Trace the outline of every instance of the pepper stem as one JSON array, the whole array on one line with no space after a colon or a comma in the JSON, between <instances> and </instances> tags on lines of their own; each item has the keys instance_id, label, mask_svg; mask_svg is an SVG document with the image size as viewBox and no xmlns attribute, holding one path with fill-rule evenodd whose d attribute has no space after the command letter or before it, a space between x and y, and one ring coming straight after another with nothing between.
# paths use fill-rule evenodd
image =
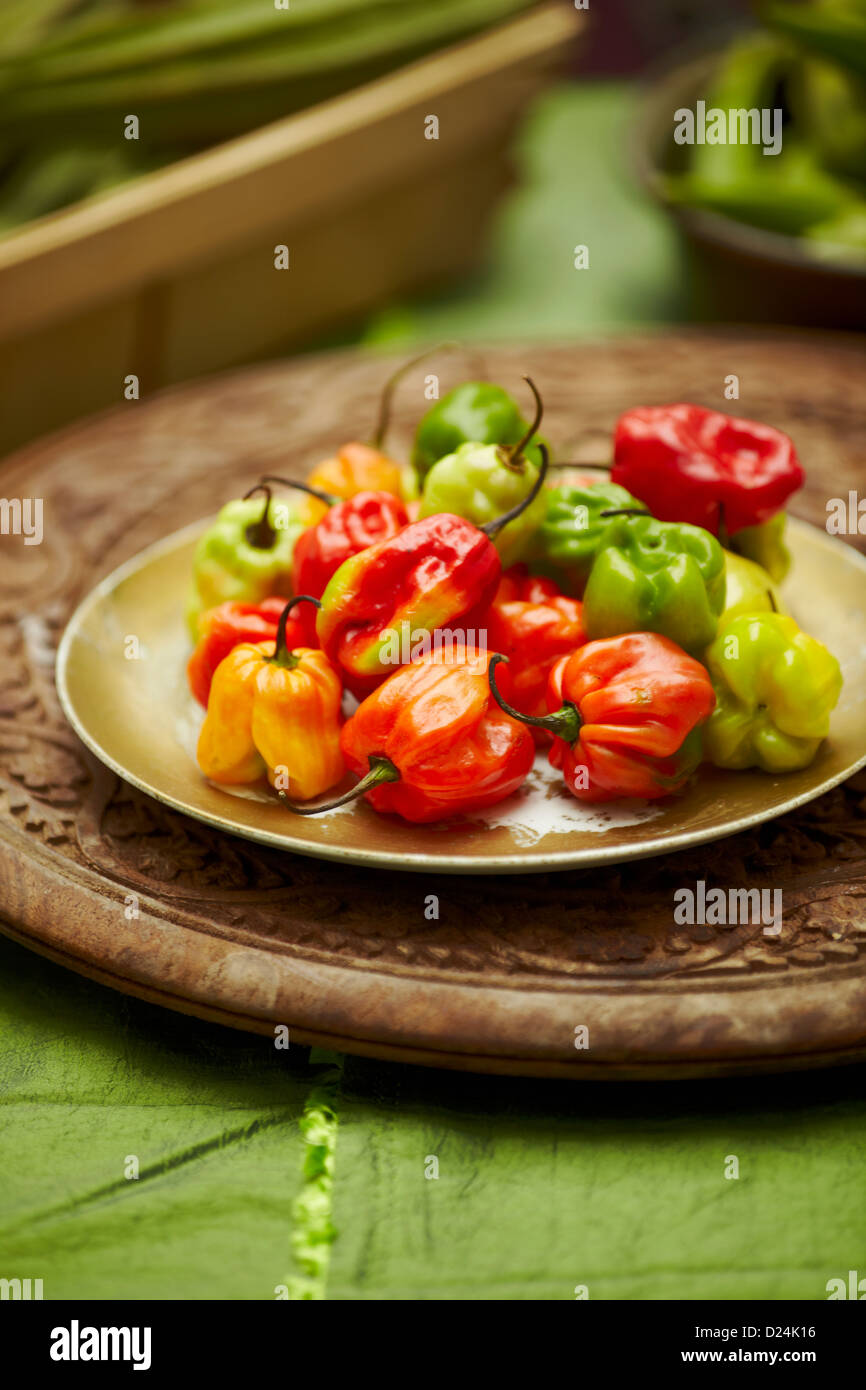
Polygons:
<instances>
[{"instance_id":1,"label":"pepper stem","mask_svg":"<svg viewBox=\"0 0 866 1390\"><path fill-rule=\"evenodd\" d=\"M490 658L488 669L488 678L491 692L497 704L506 714L524 724L544 729L563 739L568 743L573 743L577 739L582 723L582 719L576 706L570 702L565 702L559 710L546 716L531 716L518 711L505 701L498 689L495 674L495 667L502 662L508 663L509 659L501 654L496 654Z\"/></svg>"},{"instance_id":2,"label":"pepper stem","mask_svg":"<svg viewBox=\"0 0 866 1390\"><path fill-rule=\"evenodd\" d=\"M719 544L725 549L730 549L730 538L727 527L726 522L725 503L719 500L718 507L719 516L718 519L718 536Z\"/></svg>"},{"instance_id":3,"label":"pepper stem","mask_svg":"<svg viewBox=\"0 0 866 1390\"><path fill-rule=\"evenodd\" d=\"M599 516L606 518L620 516L652 516L652 512L645 508L622 507L606 509L599 512Z\"/></svg>"},{"instance_id":4,"label":"pepper stem","mask_svg":"<svg viewBox=\"0 0 866 1390\"><path fill-rule=\"evenodd\" d=\"M610 473L612 468L612 463L590 462L577 461L572 461L558 462L550 464L550 469L560 469L571 468L576 470L599 471Z\"/></svg>"},{"instance_id":5,"label":"pepper stem","mask_svg":"<svg viewBox=\"0 0 866 1390\"><path fill-rule=\"evenodd\" d=\"M259 492L265 493L265 505L261 516L258 521L250 523L245 530L245 535L248 543L256 549L272 549L276 538L276 530L271 524L269 518L271 499L271 489L263 483L259 483L249 490L244 496L245 501Z\"/></svg>"},{"instance_id":6,"label":"pepper stem","mask_svg":"<svg viewBox=\"0 0 866 1390\"><path fill-rule=\"evenodd\" d=\"M386 381L381 393L377 425L371 441L372 448L381 449L390 423L391 407L395 389L406 373L414 367L439 352L454 350L460 345L455 342L448 341L437 345L409 360L396 369Z\"/></svg>"},{"instance_id":7,"label":"pepper stem","mask_svg":"<svg viewBox=\"0 0 866 1390\"><path fill-rule=\"evenodd\" d=\"M535 414L532 422L527 428L523 436L516 445L510 446L508 452L513 463L519 460L524 450L534 436L540 424L543 413L543 403L539 393L533 381L528 375L523 378L530 388L535 400Z\"/></svg>"},{"instance_id":8,"label":"pepper stem","mask_svg":"<svg viewBox=\"0 0 866 1390\"><path fill-rule=\"evenodd\" d=\"M297 666L299 659L293 652L288 650L286 644L286 627L288 618L295 605L301 602L312 602L317 608L321 608L321 600L309 595L298 595L289 600L282 611L278 623L274 655L269 660L275 664L291 669Z\"/></svg>"},{"instance_id":9,"label":"pepper stem","mask_svg":"<svg viewBox=\"0 0 866 1390\"><path fill-rule=\"evenodd\" d=\"M270 483L279 484L294 489L301 490L321 501L328 506L333 506L342 499L301 481L287 479L274 475L266 475L260 481L261 486Z\"/></svg>"},{"instance_id":10,"label":"pepper stem","mask_svg":"<svg viewBox=\"0 0 866 1390\"><path fill-rule=\"evenodd\" d=\"M399 781L401 775L398 769L390 759L380 755L370 755L368 760L369 764L369 771L350 791L333 800L313 805L291 801L285 792L279 790L278 795L292 812L302 815L312 815L329 811L351 802L363 795L372 788L382 783Z\"/></svg>"},{"instance_id":11,"label":"pepper stem","mask_svg":"<svg viewBox=\"0 0 866 1390\"><path fill-rule=\"evenodd\" d=\"M537 477L531 489L520 503L498 518L484 524L478 528L492 540L496 537L506 524L515 519L529 507L536 498L544 484L549 464L549 456L547 448L543 443L539 447L542 458L542 464Z\"/></svg>"},{"instance_id":12,"label":"pepper stem","mask_svg":"<svg viewBox=\"0 0 866 1390\"><path fill-rule=\"evenodd\" d=\"M775 614L778 614L778 607L772 590L768 588L766 591L770 604L771 611Z\"/></svg>"}]
</instances>

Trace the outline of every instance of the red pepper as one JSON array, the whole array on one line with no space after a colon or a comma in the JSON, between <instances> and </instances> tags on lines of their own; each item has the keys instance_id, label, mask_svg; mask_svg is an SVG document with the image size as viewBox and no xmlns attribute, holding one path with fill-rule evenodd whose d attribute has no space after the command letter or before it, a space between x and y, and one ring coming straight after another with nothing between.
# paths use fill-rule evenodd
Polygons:
<instances>
[{"instance_id":1,"label":"red pepper","mask_svg":"<svg viewBox=\"0 0 866 1390\"><path fill-rule=\"evenodd\" d=\"M364 701L342 729L341 748L348 767L362 778L354 789L337 800L315 806L301 806L283 797L292 810L304 815L329 810L363 795L378 812L393 812L414 823L427 823L486 808L510 796L525 779L534 761L534 743L526 729L496 707L487 680L487 651L467 649L434 652L396 671Z\"/></svg>"},{"instance_id":2,"label":"red pepper","mask_svg":"<svg viewBox=\"0 0 866 1390\"><path fill-rule=\"evenodd\" d=\"M347 687L359 697L370 692L397 667L432 649L432 633L449 633L451 641L471 645L497 589L501 573L500 558L491 538L529 506L544 483L548 455L542 445L543 463L532 489L516 507L481 528L458 516L441 513L410 523L394 536L352 556L333 574L323 594L316 627L319 644L342 673Z\"/></svg>"},{"instance_id":3,"label":"red pepper","mask_svg":"<svg viewBox=\"0 0 866 1390\"><path fill-rule=\"evenodd\" d=\"M292 585L295 592L321 597L331 577L345 560L376 543L396 535L409 521L404 503L391 493L379 491L364 491L333 506L320 522L302 533L295 544L292 568Z\"/></svg>"},{"instance_id":4,"label":"red pepper","mask_svg":"<svg viewBox=\"0 0 866 1390\"><path fill-rule=\"evenodd\" d=\"M786 434L768 425L688 404L632 408L619 417L614 434L614 459L611 478L641 500L659 520L696 524L723 538L746 527L761 524L783 508L791 494L803 485L805 476L792 441Z\"/></svg>"},{"instance_id":5,"label":"red pepper","mask_svg":"<svg viewBox=\"0 0 866 1390\"><path fill-rule=\"evenodd\" d=\"M681 789L702 759L699 726L709 717L716 700L707 670L663 635L642 632L593 641L559 660L550 673L547 692L548 716L533 718L521 715L499 696L494 672L501 655L490 658L490 682L495 696L505 712L556 735L549 756L551 765L562 770L567 788L579 799L595 803L627 796L653 800Z\"/></svg>"},{"instance_id":6,"label":"red pepper","mask_svg":"<svg viewBox=\"0 0 866 1390\"><path fill-rule=\"evenodd\" d=\"M190 690L198 702L207 708L211 684L216 668L234 647L242 643L258 643L275 640L280 616L287 604L284 596L269 597L256 604L234 601L227 602L202 614L198 621L200 638L188 662L187 673ZM288 616L286 640L289 647L312 644L307 640L308 626L301 615L307 610L302 609Z\"/></svg>"},{"instance_id":7,"label":"red pepper","mask_svg":"<svg viewBox=\"0 0 866 1390\"><path fill-rule=\"evenodd\" d=\"M546 691L550 670L559 658L581 646L587 640L582 621L582 603L563 594L552 580L528 575L525 565L516 565L505 572L486 622L488 649L505 655L512 662L514 701L522 713L541 716L546 710ZM546 742L550 736L535 729L536 742Z\"/></svg>"}]
</instances>

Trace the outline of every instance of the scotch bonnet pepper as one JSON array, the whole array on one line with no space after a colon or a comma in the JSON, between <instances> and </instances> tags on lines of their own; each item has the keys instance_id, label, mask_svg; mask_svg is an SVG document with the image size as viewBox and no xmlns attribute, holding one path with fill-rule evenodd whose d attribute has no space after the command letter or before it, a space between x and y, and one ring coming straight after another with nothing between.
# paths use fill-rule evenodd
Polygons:
<instances>
[{"instance_id":1,"label":"scotch bonnet pepper","mask_svg":"<svg viewBox=\"0 0 866 1390\"><path fill-rule=\"evenodd\" d=\"M569 592L578 596L583 594L590 571L597 554L615 520L615 513L622 509L637 508L642 504L625 489L606 480L578 485L558 485L548 488L545 493L545 514L531 544L529 558L533 567L550 576Z\"/></svg>"},{"instance_id":2,"label":"scotch bonnet pepper","mask_svg":"<svg viewBox=\"0 0 866 1390\"><path fill-rule=\"evenodd\" d=\"M286 626L292 606L310 599L301 595L284 607L275 642L237 645L227 656L214 673L208 706L197 747L197 761L204 775L216 783L234 785L254 782L266 774L272 785L302 800L319 795L339 782L345 771L340 746L342 684L325 654L310 648L288 649L285 640Z\"/></svg>"},{"instance_id":3,"label":"scotch bonnet pepper","mask_svg":"<svg viewBox=\"0 0 866 1390\"><path fill-rule=\"evenodd\" d=\"M707 759L719 767L741 769L756 766L774 774L804 768L810 763L829 730L830 713L836 704L843 684L839 663L821 642L802 632L792 618L774 612L735 616L723 624L705 656L717 695L716 706L706 730L705 751Z\"/></svg>"},{"instance_id":4,"label":"scotch bonnet pepper","mask_svg":"<svg viewBox=\"0 0 866 1390\"><path fill-rule=\"evenodd\" d=\"M284 597L270 597L257 604L228 602L201 615L198 623L199 639L187 665L188 684L193 695L206 709L214 673L219 665L234 647L242 643L257 643L276 639L280 618L286 606ZM307 629L294 609L288 618L285 629L285 642L291 647L304 641Z\"/></svg>"},{"instance_id":5,"label":"scotch bonnet pepper","mask_svg":"<svg viewBox=\"0 0 866 1390\"><path fill-rule=\"evenodd\" d=\"M769 425L684 403L630 409L620 416L615 429L612 480L631 491L661 520L687 522L718 535L720 525L732 536L743 528L759 525L778 513L804 481L804 472L790 437Z\"/></svg>"},{"instance_id":6,"label":"scotch bonnet pepper","mask_svg":"<svg viewBox=\"0 0 866 1390\"><path fill-rule=\"evenodd\" d=\"M525 378L535 398L535 417L518 440L509 445L471 441L462 443L437 461L426 474L418 517L422 518L444 512L454 513L478 525L485 524L523 500L532 488L538 473L536 465L528 460L524 452L535 435L542 416L542 403L532 379ZM496 543L504 566L522 560L548 508L544 494L540 492L522 513L519 520L498 536Z\"/></svg>"},{"instance_id":7,"label":"scotch bonnet pepper","mask_svg":"<svg viewBox=\"0 0 866 1390\"><path fill-rule=\"evenodd\" d=\"M291 565L294 546L304 524L286 503L273 503L270 488L257 484L245 498L231 501L222 508L214 522L199 539L193 556L193 579L186 612L188 624L194 638L198 637L198 619L202 613L225 602L234 600L255 603L275 594L287 597L291 594ZM265 503L253 494L264 492Z\"/></svg>"},{"instance_id":8,"label":"scotch bonnet pepper","mask_svg":"<svg viewBox=\"0 0 866 1390\"><path fill-rule=\"evenodd\" d=\"M697 526L661 522L647 515L617 516L603 538L585 588L583 616L584 626L590 640L633 632L655 632L667 637L688 651L700 651L714 638L725 598L725 566L723 550L711 533Z\"/></svg>"},{"instance_id":9,"label":"scotch bonnet pepper","mask_svg":"<svg viewBox=\"0 0 866 1390\"><path fill-rule=\"evenodd\" d=\"M586 640L582 622L582 604L577 600L563 595L551 579L527 575L526 566L515 566L504 574L486 622L488 649L504 655L511 661L510 672L513 678L513 702L522 713L538 715L546 713L546 691L549 672L560 658L581 646ZM538 741L546 741L544 733L538 730Z\"/></svg>"},{"instance_id":10,"label":"scotch bonnet pepper","mask_svg":"<svg viewBox=\"0 0 866 1390\"><path fill-rule=\"evenodd\" d=\"M368 693L393 671L396 660L405 661L416 654L416 642L442 629L473 632L495 595L501 572L500 559L492 538L531 504L543 485L547 462L545 449L542 467L530 492L515 508L480 528L453 514L438 514L411 523L393 537L377 544L346 560L330 580L324 592L316 626L319 644L341 671L349 688L356 696ZM395 634L408 633L412 650L395 658Z\"/></svg>"},{"instance_id":11,"label":"scotch bonnet pepper","mask_svg":"<svg viewBox=\"0 0 866 1390\"><path fill-rule=\"evenodd\" d=\"M504 657L498 653L490 659L489 679L495 698L505 712L555 736L549 756L551 765L562 770L566 786L580 801L599 802L624 797L654 799L680 791L702 760L700 728L713 708L714 694L706 669L665 637L650 633L636 633L589 643L572 654L561 658L551 670L547 690L548 716L532 718L519 714L500 694L495 670Z\"/></svg>"},{"instance_id":12,"label":"scotch bonnet pepper","mask_svg":"<svg viewBox=\"0 0 866 1390\"><path fill-rule=\"evenodd\" d=\"M438 401L423 417L417 429L412 456L412 462L421 480L440 459L456 452L460 445L468 443L513 446L525 436L528 422L524 419L516 401L500 386L485 381L468 381L454 388ZM529 438L524 449L527 458L538 466L541 461L540 446L543 441L539 438Z\"/></svg>"},{"instance_id":13,"label":"scotch bonnet pepper","mask_svg":"<svg viewBox=\"0 0 866 1390\"><path fill-rule=\"evenodd\" d=\"M427 823L492 806L517 790L530 771L534 758L534 742L526 729L496 707L487 681L487 652L468 647L459 651L434 651L395 672L366 699L344 726L340 742L347 766L362 779L349 793L325 805L306 807L289 803L292 809L304 815L329 810L363 795L378 812L394 812L413 823Z\"/></svg>"}]
</instances>

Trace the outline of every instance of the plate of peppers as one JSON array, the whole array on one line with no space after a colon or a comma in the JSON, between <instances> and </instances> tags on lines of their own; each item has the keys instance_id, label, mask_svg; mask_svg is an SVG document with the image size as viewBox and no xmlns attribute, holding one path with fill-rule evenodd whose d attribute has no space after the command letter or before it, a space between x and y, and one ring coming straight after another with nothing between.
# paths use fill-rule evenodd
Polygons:
<instances>
[{"instance_id":1,"label":"plate of peppers","mask_svg":"<svg viewBox=\"0 0 866 1390\"><path fill-rule=\"evenodd\" d=\"M57 683L64 710L86 745L121 776L176 809L223 830L296 853L390 869L478 873L545 871L650 856L722 837L784 813L827 791L866 764L866 728L859 695L866 670L866 560L848 546L784 511L806 476L792 439L771 425L689 403L627 407L612 424L608 457L590 463L561 460L543 433L543 395L526 376L525 405L499 383L467 380L433 401L417 423L407 458L392 457L386 444L392 395L416 359L386 383L373 438L348 442L301 479L286 462L276 474L252 467L244 495L226 500L218 513L150 547L104 580L74 613L58 653Z\"/></svg>"}]
</instances>

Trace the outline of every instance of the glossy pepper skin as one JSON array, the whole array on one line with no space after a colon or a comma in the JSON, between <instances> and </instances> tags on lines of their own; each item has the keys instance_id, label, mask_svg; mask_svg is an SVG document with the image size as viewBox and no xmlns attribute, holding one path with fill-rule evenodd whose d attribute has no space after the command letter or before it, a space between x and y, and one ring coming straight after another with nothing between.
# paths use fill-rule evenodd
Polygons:
<instances>
[{"instance_id":1,"label":"glossy pepper skin","mask_svg":"<svg viewBox=\"0 0 866 1390\"><path fill-rule=\"evenodd\" d=\"M531 488L538 474L538 468L525 457L513 461L500 445L469 442L458 446L456 451L440 458L426 474L418 516L422 518L445 512L454 513L478 525L488 522L523 499ZM539 494L517 522L505 529L495 542L504 566L510 565L523 559L548 509L544 493Z\"/></svg>"},{"instance_id":2,"label":"glossy pepper skin","mask_svg":"<svg viewBox=\"0 0 866 1390\"><path fill-rule=\"evenodd\" d=\"M626 633L655 632L667 637L688 651L700 651L714 638L724 602L726 581L723 550L716 539L701 527L661 522L650 516L615 517L596 556L584 594L583 624L590 640Z\"/></svg>"},{"instance_id":3,"label":"glossy pepper skin","mask_svg":"<svg viewBox=\"0 0 866 1390\"><path fill-rule=\"evenodd\" d=\"M347 767L364 779L373 766L390 765L390 780L383 780L363 794L378 812L393 812L414 823L429 823L463 813L475 812L498 803L516 791L530 771L534 758L534 742L526 729L499 710L492 698L487 679L488 653L470 647L461 651L433 652L394 673L362 703L344 727L341 742Z\"/></svg>"},{"instance_id":4,"label":"glossy pepper skin","mask_svg":"<svg viewBox=\"0 0 866 1390\"><path fill-rule=\"evenodd\" d=\"M615 428L612 479L633 493L661 520L687 522L718 535L720 526L731 537L743 528L761 524L781 510L793 492L803 485L805 475L792 442L786 434L762 423L731 416L690 404L681 403L668 406L637 407L621 415Z\"/></svg>"},{"instance_id":5,"label":"glossy pepper skin","mask_svg":"<svg viewBox=\"0 0 866 1390\"><path fill-rule=\"evenodd\" d=\"M668 639L653 633L634 633L590 643L558 661L550 673L547 691L548 715L541 724L556 736L548 758L552 766L562 770L566 786L580 801L601 802L623 797L657 799L682 789L701 761L701 728L714 706L714 692L705 668ZM494 670L499 657L493 657L490 679L495 684Z\"/></svg>"},{"instance_id":6,"label":"glossy pepper skin","mask_svg":"<svg viewBox=\"0 0 866 1390\"><path fill-rule=\"evenodd\" d=\"M705 732L705 757L717 766L734 769L757 766L772 774L805 768L813 759L822 740L828 735L830 714L837 702L842 686L842 674L836 658L816 639L802 632L791 617L770 613L737 616L723 624L705 656L717 696L716 707Z\"/></svg>"},{"instance_id":7,"label":"glossy pepper skin","mask_svg":"<svg viewBox=\"0 0 866 1390\"><path fill-rule=\"evenodd\" d=\"M724 554L725 562L725 603L720 619L720 624L735 616L760 612L776 612L783 613L787 611L778 589L768 573L757 564L739 554L726 550Z\"/></svg>"},{"instance_id":8,"label":"glossy pepper skin","mask_svg":"<svg viewBox=\"0 0 866 1390\"><path fill-rule=\"evenodd\" d=\"M780 512L760 525L742 528L730 539L730 546L736 553L761 566L775 583L781 583L789 571L791 560L790 553L785 543L784 536L787 518L784 512Z\"/></svg>"},{"instance_id":9,"label":"glossy pepper skin","mask_svg":"<svg viewBox=\"0 0 866 1390\"><path fill-rule=\"evenodd\" d=\"M213 676L218 666L234 647L242 643L257 643L275 640L281 614L286 605L284 597L273 597L262 600L260 604L228 602L201 615L198 622L199 639L188 663L187 673L190 690L199 703L206 708ZM288 645L309 644L306 640L306 628L301 619L302 610L294 609L287 622L286 639Z\"/></svg>"},{"instance_id":10,"label":"glossy pepper skin","mask_svg":"<svg viewBox=\"0 0 866 1390\"><path fill-rule=\"evenodd\" d=\"M333 787L345 773L340 744L342 682L322 652L304 647L291 652L285 648L284 629L274 642L237 645L217 668L213 678L207 712L198 740L197 761L204 775L218 784L236 785L254 782L266 773L271 784L304 801Z\"/></svg>"},{"instance_id":11,"label":"glossy pepper skin","mask_svg":"<svg viewBox=\"0 0 866 1390\"><path fill-rule=\"evenodd\" d=\"M485 622L488 650L506 655L510 662L514 706L524 714L539 715L546 713L546 691L550 670L560 658L581 646L586 640L582 622L582 606L580 601L561 594L554 582L546 578L529 576L524 565L518 565L504 573L496 597ZM546 741L546 736L538 730L537 742Z\"/></svg>"},{"instance_id":12,"label":"glossy pepper skin","mask_svg":"<svg viewBox=\"0 0 866 1390\"><path fill-rule=\"evenodd\" d=\"M530 546L529 557L534 567L549 575L569 593L580 597L583 593L595 558L616 518L604 516L605 512L628 508L639 508L642 504L625 489L608 481L597 481L578 486L565 484L551 487L545 491L545 514Z\"/></svg>"},{"instance_id":13,"label":"glossy pepper skin","mask_svg":"<svg viewBox=\"0 0 866 1390\"><path fill-rule=\"evenodd\" d=\"M495 594L501 574L500 560L492 538L520 517L542 489L548 465L546 448L542 445L542 465L531 491L512 509L479 528L453 514L439 514L412 522L395 536L349 558L332 577L322 597L317 623L317 641L342 673L348 689L359 698L368 693L398 666L416 658L436 643L475 645L475 634Z\"/></svg>"},{"instance_id":14,"label":"glossy pepper skin","mask_svg":"<svg viewBox=\"0 0 866 1390\"><path fill-rule=\"evenodd\" d=\"M376 446L354 441L344 445L331 457L318 464L307 477L307 483L341 499L349 499L360 493L385 492L400 496L403 482L403 467Z\"/></svg>"},{"instance_id":15,"label":"glossy pepper skin","mask_svg":"<svg viewBox=\"0 0 866 1390\"><path fill-rule=\"evenodd\" d=\"M319 644L342 673L349 689L359 697L370 692L401 663L396 648L404 631L412 642L442 628L458 632L474 627L494 597L500 576L500 559L493 543L481 530L459 517L444 513L411 523L396 535L347 559L331 578L323 594L316 627Z\"/></svg>"},{"instance_id":16,"label":"glossy pepper skin","mask_svg":"<svg viewBox=\"0 0 866 1390\"><path fill-rule=\"evenodd\" d=\"M194 639L198 634L198 620L201 613L232 600L256 603L273 594L287 596L291 593L291 565L294 546L304 524L287 504L272 502L269 488L264 499L252 497L230 501L220 511L216 519L199 540L193 556L193 581L187 604L187 621Z\"/></svg>"},{"instance_id":17,"label":"glossy pepper skin","mask_svg":"<svg viewBox=\"0 0 866 1390\"><path fill-rule=\"evenodd\" d=\"M333 506L319 523L303 533L295 544L292 567L292 583L295 592L321 597L331 577L345 560L374 544L395 536L409 521L405 505L399 498L388 492L363 491Z\"/></svg>"},{"instance_id":18,"label":"glossy pepper skin","mask_svg":"<svg viewBox=\"0 0 866 1390\"><path fill-rule=\"evenodd\" d=\"M524 436L527 424L516 401L502 388L492 383L480 381L469 381L461 384L446 394L424 415L417 429L412 458L415 469L422 480L439 460L454 453L464 443L514 445ZM538 466L540 462L539 444L541 440L537 435L524 451L528 459Z\"/></svg>"}]
</instances>

